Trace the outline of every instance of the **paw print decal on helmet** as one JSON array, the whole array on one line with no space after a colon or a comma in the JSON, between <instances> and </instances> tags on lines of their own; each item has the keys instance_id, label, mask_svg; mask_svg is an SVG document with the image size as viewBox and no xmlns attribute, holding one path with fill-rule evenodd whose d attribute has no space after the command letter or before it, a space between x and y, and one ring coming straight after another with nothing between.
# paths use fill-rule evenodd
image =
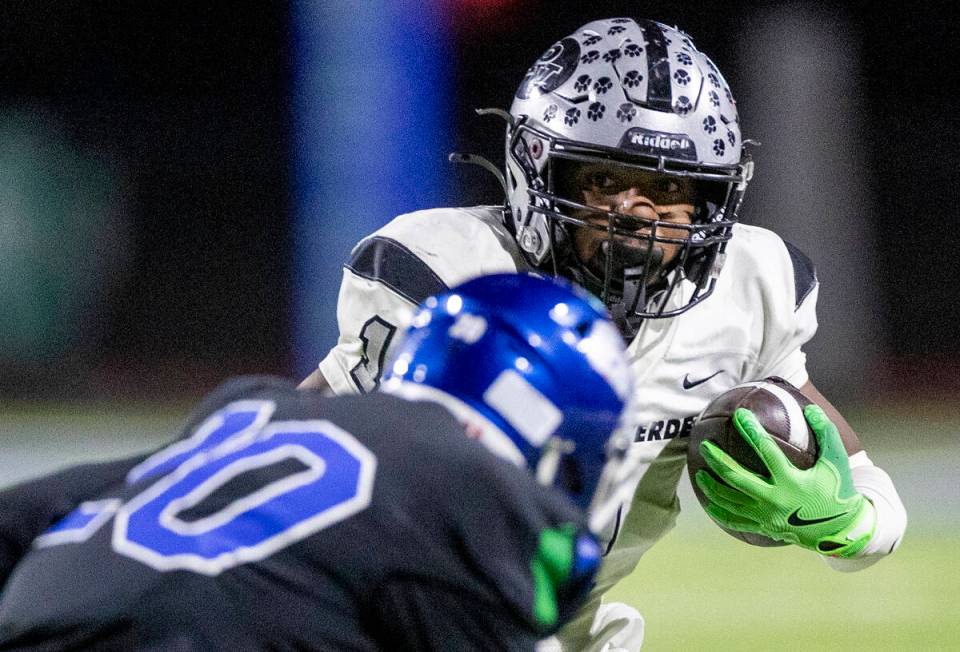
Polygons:
<instances>
[{"instance_id":1,"label":"paw print decal on helmet","mask_svg":"<svg viewBox=\"0 0 960 652\"><path fill-rule=\"evenodd\" d=\"M616 48L610 50L602 56L605 62L612 63L618 60L621 56L621 51Z\"/></svg>"},{"instance_id":2,"label":"paw print decal on helmet","mask_svg":"<svg viewBox=\"0 0 960 652\"><path fill-rule=\"evenodd\" d=\"M617 118L622 122L631 122L637 113L636 107L634 105L627 103L619 105L617 112Z\"/></svg>"},{"instance_id":3,"label":"paw print decal on helmet","mask_svg":"<svg viewBox=\"0 0 960 652\"><path fill-rule=\"evenodd\" d=\"M609 77L602 77L597 79L593 87L594 91L599 95L604 94L612 88L613 84Z\"/></svg>"},{"instance_id":4,"label":"paw print decal on helmet","mask_svg":"<svg viewBox=\"0 0 960 652\"><path fill-rule=\"evenodd\" d=\"M636 70L632 70L627 73L623 78L623 85L629 88L634 88L638 86L642 82L643 78L642 74Z\"/></svg>"},{"instance_id":5,"label":"paw print decal on helmet","mask_svg":"<svg viewBox=\"0 0 960 652\"><path fill-rule=\"evenodd\" d=\"M524 254L540 269L551 269L554 263L574 265L573 273L586 270L567 243L560 252L549 246L566 216L558 211L538 210L568 188L548 182L557 171L547 159L573 157L586 161L601 160L628 170L634 161L662 162L661 171L710 185L709 201L697 202L697 223L733 218L744 190L750 152L744 149L745 132L741 136L736 107L728 98L725 79L688 36L670 26L653 20L608 18L585 23L559 44L557 54L537 63L527 93L516 95L510 109L513 127L506 132L506 177L509 226L537 234L537 243L531 236L523 247ZM707 237L705 228L682 235L689 241L683 268L705 293L712 267L706 264L723 243L714 233L727 237L732 230L725 226ZM635 317L668 316L676 302L658 297L647 311L636 301ZM626 276L627 268L616 267L606 278L602 289ZM531 139L539 140L541 150L534 152ZM688 293L677 290L677 297L686 301ZM615 291L610 296L622 301Z\"/></svg>"}]
</instances>

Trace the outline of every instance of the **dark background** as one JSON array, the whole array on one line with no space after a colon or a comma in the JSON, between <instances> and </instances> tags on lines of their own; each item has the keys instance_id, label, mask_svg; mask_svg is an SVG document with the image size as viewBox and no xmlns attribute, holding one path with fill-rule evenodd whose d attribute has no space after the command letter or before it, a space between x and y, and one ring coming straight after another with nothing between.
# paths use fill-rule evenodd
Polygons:
<instances>
[{"instance_id":1,"label":"dark background","mask_svg":"<svg viewBox=\"0 0 960 652\"><path fill-rule=\"evenodd\" d=\"M291 262L294 212L290 152L293 145L291 7L284 3L216 3L0 2L0 109L15 109L54 122L74 146L101 158L116 178L112 206L125 237L85 255L119 259L92 310L77 313L61 343L35 355L20 349L0 352L0 397L193 395L230 374L248 372L298 373L291 329L297 273ZM960 264L957 253L957 144L960 133L958 47L947 3L892 7L855 3L817 9L851 26L861 63L860 90L854 107L866 124L855 159L870 172L871 273L856 281L877 292L879 307L871 317L882 335L879 362L858 374L888 391L922 388L953 392L960 349ZM775 3L495 2L439 2L451 43L455 126L449 150L482 151L498 164L502 163L502 125L494 118L475 118L474 107L508 107L515 87L528 67L549 45L589 20L616 15L641 15L681 26L723 71L735 94L759 61L748 57L757 12ZM459 170L438 196L459 198L462 203L497 203L497 185L479 170ZM740 103L743 133L750 138L753 115L764 107ZM754 212L748 192L741 220L764 225L765 217ZM72 246L68 233L46 232L59 249ZM830 239L832 215L822 214L817 228ZM851 256L858 255L856 232L846 243ZM756 184L762 183L763 157L760 153ZM348 251L329 251L329 257L344 260ZM18 278L0 278L0 285L21 283Z\"/></svg>"}]
</instances>

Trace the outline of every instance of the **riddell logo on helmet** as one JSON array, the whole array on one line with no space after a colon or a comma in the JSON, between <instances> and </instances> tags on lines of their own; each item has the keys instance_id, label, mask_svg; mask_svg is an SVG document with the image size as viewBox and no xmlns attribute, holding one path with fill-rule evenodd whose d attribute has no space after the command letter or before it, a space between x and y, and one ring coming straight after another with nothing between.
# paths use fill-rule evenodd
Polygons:
<instances>
[{"instance_id":1,"label":"riddell logo on helmet","mask_svg":"<svg viewBox=\"0 0 960 652\"><path fill-rule=\"evenodd\" d=\"M685 138L675 138L658 134L657 135L641 134L635 134L630 138L634 144L653 148L674 150L675 149L684 149L690 146L690 141Z\"/></svg>"},{"instance_id":2,"label":"riddell logo on helmet","mask_svg":"<svg viewBox=\"0 0 960 652\"><path fill-rule=\"evenodd\" d=\"M684 134L676 134L652 131L637 127L628 130L622 138L620 144L621 148L648 154L664 155L685 160L697 161L697 157L695 145L691 139Z\"/></svg>"}]
</instances>

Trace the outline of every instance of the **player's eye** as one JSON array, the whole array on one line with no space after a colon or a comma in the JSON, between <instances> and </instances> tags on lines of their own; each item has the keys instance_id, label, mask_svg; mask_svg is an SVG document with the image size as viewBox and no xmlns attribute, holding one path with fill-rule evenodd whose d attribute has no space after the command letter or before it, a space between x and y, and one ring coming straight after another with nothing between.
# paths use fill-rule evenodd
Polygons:
<instances>
[{"instance_id":1,"label":"player's eye","mask_svg":"<svg viewBox=\"0 0 960 652\"><path fill-rule=\"evenodd\" d=\"M589 175L587 179L587 186L589 190L609 192L617 186L616 180L610 175L603 172L594 172Z\"/></svg>"}]
</instances>

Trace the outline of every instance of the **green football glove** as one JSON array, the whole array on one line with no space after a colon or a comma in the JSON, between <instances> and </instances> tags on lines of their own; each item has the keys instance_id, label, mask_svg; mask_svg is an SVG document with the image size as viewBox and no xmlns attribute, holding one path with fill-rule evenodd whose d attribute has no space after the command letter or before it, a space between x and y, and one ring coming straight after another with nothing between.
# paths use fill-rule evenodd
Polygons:
<instances>
[{"instance_id":1,"label":"green football glove","mask_svg":"<svg viewBox=\"0 0 960 652\"><path fill-rule=\"evenodd\" d=\"M723 482L719 481L705 470L698 471L694 480L709 500L706 510L713 519L726 528L738 531L756 533L832 556L851 557L860 552L871 538L875 527L875 513L871 503L854 488L847 455L836 427L819 406L809 405L804 410L804 415L819 444L820 456L811 468L802 471L791 463L749 410L740 407L733 415L735 427L756 452L769 471L769 480L746 469L720 448L708 440L701 443L700 451L709 466Z\"/></svg>"}]
</instances>

